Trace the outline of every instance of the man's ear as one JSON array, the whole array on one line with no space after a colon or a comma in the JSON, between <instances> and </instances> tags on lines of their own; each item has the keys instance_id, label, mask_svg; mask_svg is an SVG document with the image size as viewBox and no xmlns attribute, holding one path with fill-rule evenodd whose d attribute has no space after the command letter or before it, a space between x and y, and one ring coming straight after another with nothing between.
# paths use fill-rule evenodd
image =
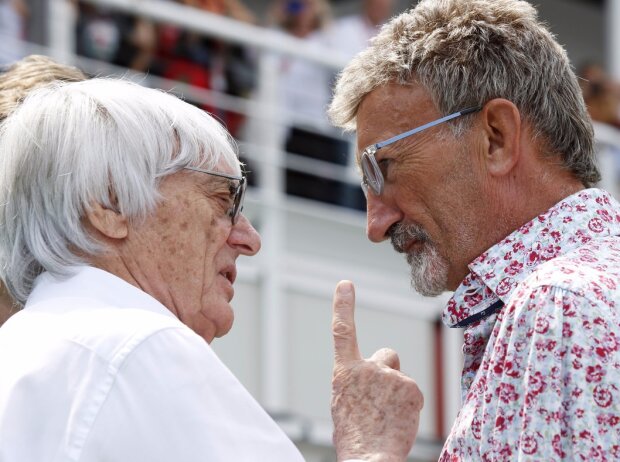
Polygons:
<instances>
[{"instance_id":1,"label":"man's ear","mask_svg":"<svg viewBox=\"0 0 620 462\"><path fill-rule=\"evenodd\" d=\"M482 111L483 128L487 139L487 149L485 157L488 172L494 176L504 176L511 172L519 160L520 152L520 139L522 127L519 110L513 103L505 99L497 98L486 103Z\"/></svg>"},{"instance_id":2,"label":"man's ear","mask_svg":"<svg viewBox=\"0 0 620 462\"><path fill-rule=\"evenodd\" d=\"M123 239L127 237L129 229L128 228L128 221L121 213L113 209L104 207L98 203L92 203L89 209L86 213L86 218L91 226L107 238L112 239Z\"/></svg>"}]
</instances>

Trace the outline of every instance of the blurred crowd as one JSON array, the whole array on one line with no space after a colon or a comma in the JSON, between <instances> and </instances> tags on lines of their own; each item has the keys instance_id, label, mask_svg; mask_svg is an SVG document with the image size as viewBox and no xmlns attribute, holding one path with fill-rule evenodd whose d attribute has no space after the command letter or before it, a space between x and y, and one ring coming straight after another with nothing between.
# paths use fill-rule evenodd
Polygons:
<instances>
[{"instance_id":1,"label":"blurred crowd","mask_svg":"<svg viewBox=\"0 0 620 462\"><path fill-rule=\"evenodd\" d=\"M236 96L248 96L255 84L254 62L244 48L197 34L169 24L157 24L145 18L133 16L83 3L78 3L78 19L76 35L77 51L79 55L108 62L134 70L184 82L202 88L210 89ZM254 23L257 17L239 0L179 0L182 4L209 12L228 16L236 20ZM237 132L242 118L236 113L218 112L215 108L204 107L211 112L215 112L233 134Z\"/></svg>"},{"instance_id":2,"label":"blurred crowd","mask_svg":"<svg viewBox=\"0 0 620 462\"><path fill-rule=\"evenodd\" d=\"M83 3L78 3L77 50L80 55L109 62L138 71L146 72L239 96L247 96L255 86L256 64L251 50L200 35L172 25L154 23L142 17L137 17ZM312 44L329 47L336 53L348 58L364 47L379 25L388 19L392 13L393 0L364 0L359 14L334 20L329 3L324 0L275 0L271 5L265 18L259 18L240 0L176 0L185 5L212 13L224 15L239 21L271 27ZM300 111L311 118L324 119L324 107L329 97L329 75L322 75L320 67L301 60L283 58L280 71L284 104L294 112Z\"/></svg>"},{"instance_id":3,"label":"blurred crowd","mask_svg":"<svg viewBox=\"0 0 620 462\"><path fill-rule=\"evenodd\" d=\"M256 88L257 63L254 50L199 35L169 24L157 24L143 18L107 10L78 2L77 50L80 55L113 63L134 70L185 82L201 88L210 89L234 96L249 97ZM262 19L240 0L177 0L182 4L209 12L224 15L239 21L268 27L302 40L309 45L329 49L347 60L363 48L378 29L394 12L394 0L363 0L358 13L335 19L330 4L325 0L274 0ZM282 146L287 152L340 165L348 165L351 150L350 143L330 128L325 117L325 109L330 98L334 72L314 63L298 58L280 56L278 66L279 103L283 117L288 123L282 130ZM289 170L286 177L287 193L361 209L366 206L360 189L341 181L327 179L297 170ZM233 135L240 137L245 121L241 114L210 107L203 107L216 114Z\"/></svg>"},{"instance_id":4,"label":"blurred crowd","mask_svg":"<svg viewBox=\"0 0 620 462\"><path fill-rule=\"evenodd\" d=\"M239 97L251 97L257 88L257 56L255 50L192 32L171 24L155 23L143 17L138 17L76 1L78 22L75 33L77 53L86 57ZM381 25L397 12L395 0L362 0L356 13L336 17L328 0L273 0L262 16L242 0L169 0L246 23L267 27L304 41L308 46L330 51L347 61L366 46ZM324 113L331 95L335 72L299 57L278 56L278 93L280 112L285 123L281 131L281 147L288 153L325 162L343 167L351 163L352 143L330 127ZM598 63L587 63L578 69L584 97L593 120L604 170L615 172L604 186L620 196L620 189L615 179L620 177L620 84L611 78ZM346 182L323 177L291 167L286 173L286 187L289 194L361 209L365 209L365 201L360 189ZM26 38L28 18L35 13L27 0L0 0L0 34L19 39ZM244 138L246 120L242 114L204 105L204 109L214 113L234 136ZM5 61L14 57L3 55Z\"/></svg>"}]
</instances>

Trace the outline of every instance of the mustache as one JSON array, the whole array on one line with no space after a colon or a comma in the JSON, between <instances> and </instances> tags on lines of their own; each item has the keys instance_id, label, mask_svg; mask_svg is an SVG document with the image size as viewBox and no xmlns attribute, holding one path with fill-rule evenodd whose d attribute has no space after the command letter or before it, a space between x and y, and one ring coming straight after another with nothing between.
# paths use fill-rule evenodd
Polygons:
<instances>
[{"instance_id":1,"label":"mustache","mask_svg":"<svg viewBox=\"0 0 620 462\"><path fill-rule=\"evenodd\" d=\"M414 224L405 224L400 222L393 225L388 232L392 246L397 253L406 253L406 246L413 240L423 243L431 242L430 236L421 226Z\"/></svg>"}]
</instances>

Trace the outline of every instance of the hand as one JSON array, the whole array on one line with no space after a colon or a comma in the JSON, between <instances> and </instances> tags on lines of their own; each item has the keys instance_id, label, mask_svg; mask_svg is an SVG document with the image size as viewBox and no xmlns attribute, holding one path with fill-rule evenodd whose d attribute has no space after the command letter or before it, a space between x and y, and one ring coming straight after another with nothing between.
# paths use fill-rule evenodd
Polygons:
<instances>
[{"instance_id":1,"label":"hand","mask_svg":"<svg viewBox=\"0 0 620 462\"><path fill-rule=\"evenodd\" d=\"M334 338L335 358L332 387L332 416L334 423L334 442L339 462L348 459L362 459L366 461L395 462L405 461L418 433L419 414L423 404L423 396L416 383L399 371L400 365L398 355L392 350L385 348L378 351L369 359L362 359L358 348L354 318L354 287L350 281L341 281L338 285L334 296L332 329Z\"/></svg>"}]
</instances>

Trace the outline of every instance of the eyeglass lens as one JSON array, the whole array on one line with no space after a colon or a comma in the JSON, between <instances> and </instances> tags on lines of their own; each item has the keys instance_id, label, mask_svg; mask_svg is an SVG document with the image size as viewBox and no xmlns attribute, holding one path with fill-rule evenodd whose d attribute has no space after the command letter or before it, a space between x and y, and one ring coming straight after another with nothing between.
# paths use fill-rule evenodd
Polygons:
<instances>
[{"instance_id":1,"label":"eyeglass lens","mask_svg":"<svg viewBox=\"0 0 620 462\"><path fill-rule=\"evenodd\" d=\"M370 188L375 195L381 195L383 188L383 176L373 154L372 153L364 152L361 159L361 166L363 175L362 188L367 198L368 188Z\"/></svg>"},{"instance_id":2,"label":"eyeglass lens","mask_svg":"<svg viewBox=\"0 0 620 462\"><path fill-rule=\"evenodd\" d=\"M236 224L239 218L239 216L243 209L243 203L245 195L246 187L246 179L244 176L239 182L238 188L235 193L233 206L231 216L232 214L232 220L233 224Z\"/></svg>"}]
</instances>

